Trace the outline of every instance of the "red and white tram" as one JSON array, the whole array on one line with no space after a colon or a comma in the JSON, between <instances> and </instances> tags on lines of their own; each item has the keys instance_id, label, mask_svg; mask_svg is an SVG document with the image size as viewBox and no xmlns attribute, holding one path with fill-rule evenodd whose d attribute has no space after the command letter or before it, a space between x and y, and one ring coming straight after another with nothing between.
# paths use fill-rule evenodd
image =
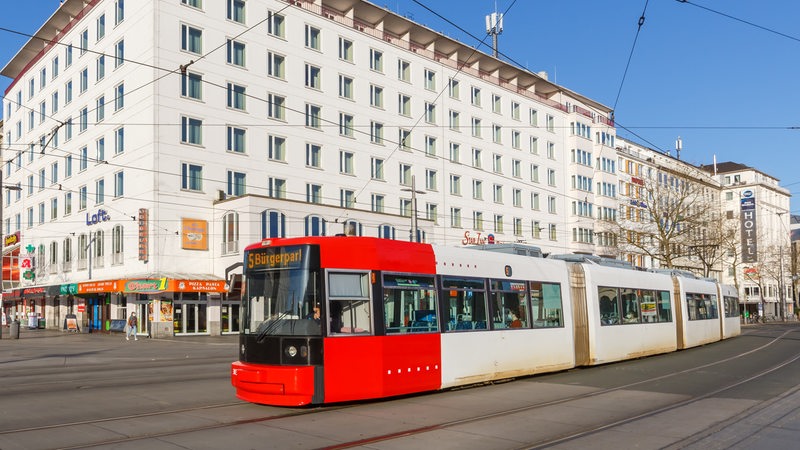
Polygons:
<instances>
[{"instance_id":1,"label":"red and white tram","mask_svg":"<svg viewBox=\"0 0 800 450\"><path fill-rule=\"evenodd\" d=\"M701 280L678 281L679 277L603 266L588 262L578 263L467 248L455 248L374 238L336 236L264 240L245 249L245 289L238 361L232 364L232 381L238 398L255 403L294 406L387 397L567 369L580 365L598 364L676 350L707 339L705 330L688 329L682 316L687 307L685 289L702 294L717 288L715 283ZM717 340L725 326L717 319Z\"/></svg>"}]
</instances>

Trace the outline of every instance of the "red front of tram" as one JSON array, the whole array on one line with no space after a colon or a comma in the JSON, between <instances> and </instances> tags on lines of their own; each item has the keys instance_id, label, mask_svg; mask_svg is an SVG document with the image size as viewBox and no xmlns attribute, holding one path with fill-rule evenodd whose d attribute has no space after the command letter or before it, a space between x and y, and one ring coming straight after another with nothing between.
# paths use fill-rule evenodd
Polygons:
<instances>
[{"instance_id":1,"label":"red front of tram","mask_svg":"<svg viewBox=\"0 0 800 450\"><path fill-rule=\"evenodd\" d=\"M405 334L401 336L386 336L386 328L392 324L408 322L408 317L403 318L403 304L381 300L389 297L419 300L434 293L434 256L430 246L382 239L350 237L310 237L266 240L245 249L244 273L245 285L238 361L231 365L231 378L238 398L255 403L285 406L295 406L375 398L439 389L441 385L441 345L438 333Z\"/></svg>"}]
</instances>

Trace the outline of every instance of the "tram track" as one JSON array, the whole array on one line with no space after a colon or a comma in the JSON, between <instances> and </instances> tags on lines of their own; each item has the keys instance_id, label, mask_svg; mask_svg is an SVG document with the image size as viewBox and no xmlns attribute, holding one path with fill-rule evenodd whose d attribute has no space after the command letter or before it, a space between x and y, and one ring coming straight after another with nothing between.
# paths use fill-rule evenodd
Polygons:
<instances>
[{"instance_id":1,"label":"tram track","mask_svg":"<svg viewBox=\"0 0 800 450\"><path fill-rule=\"evenodd\" d=\"M558 399L498 412L411 429L400 432L367 438L326 447L325 450L340 450L408 437L430 432L536 410L557 405L561 405L588 398L628 389L647 384L654 383L670 378L702 370L759 352L783 339L797 330L787 330L767 343L748 351L706 364L665 374L661 376L622 385ZM649 411L596 427L589 428L567 435L560 436L530 445L519 447L521 449L538 449L551 447L598 433L611 428L649 418L668 411L692 404L758 379L800 360L800 352L783 361L740 381L731 383L707 393L674 403Z\"/></svg>"},{"instance_id":2,"label":"tram track","mask_svg":"<svg viewBox=\"0 0 800 450\"><path fill-rule=\"evenodd\" d=\"M325 448L333 450L350 448L419 435L430 432L537 410L632 388L703 370L760 352L784 339L790 339L795 330L787 330L759 346L712 362L617 386L506 410L399 431L336 444ZM326 412L356 408L365 404L355 403L312 408L279 409L277 413L225 421L212 424L191 425L169 430L148 432L111 439L63 445L55 448L68 449L98 447L143 441L250 424L263 423ZM765 376L799 360L800 352L781 362L748 377L691 398L599 426L588 428L519 448L546 448L601 432L611 428L645 419L667 411L692 404ZM96 426L101 427L105 424L122 421L157 418L206 411L220 410L224 408L253 407L248 403L235 401L215 404L133 414L0 431L0 436L12 436L16 434L44 432L56 433L61 430L77 426Z\"/></svg>"}]
</instances>

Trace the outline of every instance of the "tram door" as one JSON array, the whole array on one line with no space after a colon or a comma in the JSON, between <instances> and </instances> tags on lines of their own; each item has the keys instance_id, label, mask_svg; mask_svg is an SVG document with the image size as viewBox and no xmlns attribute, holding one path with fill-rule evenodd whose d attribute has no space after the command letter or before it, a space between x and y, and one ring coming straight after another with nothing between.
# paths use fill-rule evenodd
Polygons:
<instances>
[{"instance_id":1,"label":"tram door","mask_svg":"<svg viewBox=\"0 0 800 450\"><path fill-rule=\"evenodd\" d=\"M208 332L207 323L207 303L203 302L176 302L173 313L174 329L174 334L204 334Z\"/></svg>"},{"instance_id":2,"label":"tram door","mask_svg":"<svg viewBox=\"0 0 800 450\"><path fill-rule=\"evenodd\" d=\"M224 302L221 306L221 330L223 334L228 333L236 333L240 332L240 303L236 302Z\"/></svg>"}]
</instances>

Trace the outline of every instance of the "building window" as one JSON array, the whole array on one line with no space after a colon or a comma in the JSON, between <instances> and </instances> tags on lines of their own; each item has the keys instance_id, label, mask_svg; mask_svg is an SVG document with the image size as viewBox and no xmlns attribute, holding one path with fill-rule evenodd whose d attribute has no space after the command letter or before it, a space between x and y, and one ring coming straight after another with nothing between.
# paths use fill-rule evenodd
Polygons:
<instances>
[{"instance_id":1,"label":"building window","mask_svg":"<svg viewBox=\"0 0 800 450\"><path fill-rule=\"evenodd\" d=\"M384 104L383 99L383 88L379 86L374 85L370 85L370 105L379 108L383 108Z\"/></svg>"},{"instance_id":2,"label":"building window","mask_svg":"<svg viewBox=\"0 0 800 450\"><path fill-rule=\"evenodd\" d=\"M267 24L268 28L268 34L272 35L277 37L284 38L285 34L285 19L283 15L277 14L269 10Z\"/></svg>"},{"instance_id":3,"label":"building window","mask_svg":"<svg viewBox=\"0 0 800 450\"><path fill-rule=\"evenodd\" d=\"M83 185L84 186L79 187L79 206L78 210L81 211L85 210L87 207L88 199L88 195L87 186Z\"/></svg>"},{"instance_id":4,"label":"building window","mask_svg":"<svg viewBox=\"0 0 800 450\"><path fill-rule=\"evenodd\" d=\"M268 96L268 117L273 119L280 120L285 120L285 101L286 101L285 97L270 93Z\"/></svg>"},{"instance_id":5,"label":"building window","mask_svg":"<svg viewBox=\"0 0 800 450\"><path fill-rule=\"evenodd\" d=\"M306 143L306 166L311 167L317 168L321 168L321 146L317 144Z\"/></svg>"},{"instance_id":6,"label":"building window","mask_svg":"<svg viewBox=\"0 0 800 450\"><path fill-rule=\"evenodd\" d=\"M227 63L241 67L245 67L245 44L231 39L228 39L226 43L227 59Z\"/></svg>"},{"instance_id":7,"label":"building window","mask_svg":"<svg viewBox=\"0 0 800 450\"><path fill-rule=\"evenodd\" d=\"M426 69L425 68L424 75L424 85L425 89L433 91L437 90L436 89L436 72Z\"/></svg>"},{"instance_id":8,"label":"building window","mask_svg":"<svg viewBox=\"0 0 800 450\"><path fill-rule=\"evenodd\" d=\"M340 167L339 169L340 173L348 175L354 175L354 155L352 152L344 151L340 151Z\"/></svg>"},{"instance_id":9,"label":"building window","mask_svg":"<svg viewBox=\"0 0 800 450\"><path fill-rule=\"evenodd\" d=\"M80 71L79 78L79 91L80 93L84 93L88 88L88 68L85 68Z\"/></svg>"},{"instance_id":10,"label":"building window","mask_svg":"<svg viewBox=\"0 0 800 450\"><path fill-rule=\"evenodd\" d=\"M245 4L244 0L227 0L227 19L238 23L245 24Z\"/></svg>"},{"instance_id":11,"label":"building window","mask_svg":"<svg viewBox=\"0 0 800 450\"><path fill-rule=\"evenodd\" d=\"M181 75L181 96L197 100L202 100L202 75L191 72L186 72Z\"/></svg>"},{"instance_id":12,"label":"building window","mask_svg":"<svg viewBox=\"0 0 800 450\"><path fill-rule=\"evenodd\" d=\"M103 95L96 100L96 106L95 110L96 116L96 122L102 122L104 119L105 112L104 114L105 100Z\"/></svg>"},{"instance_id":13,"label":"building window","mask_svg":"<svg viewBox=\"0 0 800 450\"><path fill-rule=\"evenodd\" d=\"M450 177L450 194L460 196L461 194L461 175L451 174Z\"/></svg>"},{"instance_id":14,"label":"building window","mask_svg":"<svg viewBox=\"0 0 800 450\"><path fill-rule=\"evenodd\" d=\"M312 128L319 129L321 128L321 107L316 105L306 104L305 111L305 125Z\"/></svg>"},{"instance_id":15,"label":"building window","mask_svg":"<svg viewBox=\"0 0 800 450\"><path fill-rule=\"evenodd\" d=\"M115 68L116 68L124 64L125 61L124 56L124 40L121 40L116 43L115 48Z\"/></svg>"},{"instance_id":16,"label":"building window","mask_svg":"<svg viewBox=\"0 0 800 450\"><path fill-rule=\"evenodd\" d=\"M370 49L370 69L379 72L383 73L383 52L375 49Z\"/></svg>"},{"instance_id":17,"label":"building window","mask_svg":"<svg viewBox=\"0 0 800 450\"><path fill-rule=\"evenodd\" d=\"M196 54L202 54L202 30L188 25L181 25L181 50Z\"/></svg>"},{"instance_id":18,"label":"building window","mask_svg":"<svg viewBox=\"0 0 800 450\"><path fill-rule=\"evenodd\" d=\"M437 171L432 169L426 169L426 189L430 191L438 191L438 186Z\"/></svg>"},{"instance_id":19,"label":"building window","mask_svg":"<svg viewBox=\"0 0 800 450\"><path fill-rule=\"evenodd\" d=\"M246 130L238 127L228 126L227 129L227 150L232 152L239 153L245 153L246 149Z\"/></svg>"},{"instance_id":20,"label":"building window","mask_svg":"<svg viewBox=\"0 0 800 450\"><path fill-rule=\"evenodd\" d=\"M430 156L435 157L437 154L437 139L432 136L425 136L425 152L426 156Z\"/></svg>"},{"instance_id":21,"label":"building window","mask_svg":"<svg viewBox=\"0 0 800 450\"><path fill-rule=\"evenodd\" d=\"M99 81L103 79L105 75L105 57L106 56L102 55L97 58L96 63L96 80Z\"/></svg>"},{"instance_id":22,"label":"building window","mask_svg":"<svg viewBox=\"0 0 800 450\"><path fill-rule=\"evenodd\" d=\"M82 147L79 151L79 171L81 172L85 171L88 167L88 151L87 147Z\"/></svg>"},{"instance_id":23,"label":"building window","mask_svg":"<svg viewBox=\"0 0 800 450\"><path fill-rule=\"evenodd\" d=\"M305 29L305 47L316 50L321 50L321 33L320 29L306 24Z\"/></svg>"},{"instance_id":24,"label":"building window","mask_svg":"<svg viewBox=\"0 0 800 450\"><path fill-rule=\"evenodd\" d=\"M198 192L202 192L202 166L188 163L181 163L181 189Z\"/></svg>"},{"instance_id":25,"label":"building window","mask_svg":"<svg viewBox=\"0 0 800 450\"><path fill-rule=\"evenodd\" d=\"M309 64L305 64L305 86L314 89L321 89L321 69L318 67Z\"/></svg>"},{"instance_id":26,"label":"building window","mask_svg":"<svg viewBox=\"0 0 800 450\"><path fill-rule=\"evenodd\" d=\"M267 60L268 64L267 72L269 76L281 79L285 79L285 56L277 54L272 52L268 52Z\"/></svg>"},{"instance_id":27,"label":"building window","mask_svg":"<svg viewBox=\"0 0 800 450\"><path fill-rule=\"evenodd\" d=\"M305 229L305 236L326 236L326 225L327 221L319 216L314 215L310 215L305 217L304 221Z\"/></svg>"},{"instance_id":28,"label":"building window","mask_svg":"<svg viewBox=\"0 0 800 450\"><path fill-rule=\"evenodd\" d=\"M339 134L342 136L353 137L353 130L354 132L353 123L354 119L352 115L344 113L339 113Z\"/></svg>"},{"instance_id":29,"label":"building window","mask_svg":"<svg viewBox=\"0 0 800 450\"><path fill-rule=\"evenodd\" d=\"M322 202L322 186L317 184L306 183L306 200L308 203L321 204Z\"/></svg>"},{"instance_id":30,"label":"building window","mask_svg":"<svg viewBox=\"0 0 800 450\"><path fill-rule=\"evenodd\" d=\"M436 105L432 103L425 102L425 121L430 124L436 124Z\"/></svg>"},{"instance_id":31,"label":"building window","mask_svg":"<svg viewBox=\"0 0 800 450\"><path fill-rule=\"evenodd\" d=\"M398 114L409 117L411 116L411 97L407 95L403 94L398 94Z\"/></svg>"},{"instance_id":32,"label":"building window","mask_svg":"<svg viewBox=\"0 0 800 450\"><path fill-rule=\"evenodd\" d=\"M96 180L96 185L95 190L96 200L95 205L99 205L104 203L104 179L100 179Z\"/></svg>"},{"instance_id":33,"label":"building window","mask_svg":"<svg viewBox=\"0 0 800 450\"><path fill-rule=\"evenodd\" d=\"M399 184L405 186L411 186L412 178L412 169L411 165L407 164L402 164L402 162L399 166Z\"/></svg>"},{"instance_id":34,"label":"building window","mask_svg":"<svg viewBox=\"0 0 800 450\"><path fill-rule=\"evenodd\" d=\"M227 107L242 111L246 110L246 88L243 86L231 83L227 83Z\"/></svg>"},{"instance_id":35,"label":"building window","mask_svg":"<svg viewBox=\"0 0 800 450\"><path fill-rule=\"evenodd\" d=\"M89 37L89 33L87 28L80 33L79 45L80 55L81 55L85 54L88 49Z\"/></svg>"},{"instance_id":36,"label":"building window","mask_svg":"<svg viewBox=\"0 0 800 450\"><path fill-rule=\"evenodd\" d=\"M286 180L282 179L274 178L270 177L268 181L268 197L282 199L286 198Z\"/></svg>"},{"instance_id":37,"label":"building window","mask_svg":"<svg viewBox=\"0 0 800 450\"><path fill-rule=\"evenodd\" d=\"M450 207L450 217L451 227L456 228L460 228L461 226L461 208L454 207Z\"/></svg>"},{"instance_id":38,"label":"building window","mask_svg":"<svg viewBox=\"0 0 800 450\"><path fill-rule=\"evenodd\" d=\"M114 173L114 198L121 198L124 194L124 171L119 171Z\"/></svg>"},{"instance_id":39,"label":"building window","mask_svg":"<svg viewBox=\"0 0 800 450\"><path fill-rule=\"evenodd\" d=\"M340 207L343 208L351 208L351 209L355 207L355 191L347 189L340 189Z\"/></svg>"},{"instance_id":40,"label":"building window","mask_svg":"<svg viewBox=\"0 0 800 450\"><path fill-rule=\"evenodd\" d=\"M239 227L239 215L235 212L229 212L224 215L222 219L223 222L222 233L223 254L238 253Z\"/></svg>"},{"instance_id":41,"label":"building window","mask_svg":"<svg viewBox=\"0 0 800 450\"><path fill-rule=\"evenodd\" d=\"M450 97L451 98L456 99L460 99L459 85L460 85L459 81L452 78L450 78L448 84L448 93Z\"/></svg>"},{"instance_id":42,"label":"building window","mask_svg":"<svg viewBox=\"0 0 800 450\"><path fill-rule=\"evenodd\" d=\"M385 206L385 196L380 194L371 194L371 211L374 212L383 213Z\"/></svg>"},{"instance_id":43,"label":"building window","mask_svg":"<svg viewBox=\"0 0 800 450\"><path fill-rule=\"evenodd\" d=\"M124 106L124 82L115 87L115 104L114 106L115 112L121 110Z\"/></svg>"},{"instance_id":44,"label":"building window","mask_svg":"<svg viewBox=\"0 0 800 450\"><path fill-rule=\"evenodd\" d=\"M353 78L342 75L339 75L339 95L340 97L352 100L353 98Z\"/></svg>"},{"instance_id":45,"label":"building window","mask_svg":"<svg viewBox=\"0 0 800 450\"><path fill-rule=\"evenodd\" d=\"M473 86L471 89L471 104L474 106L480 107L481 105L481 89Z\"/></svg>"},{"instance_id":46,"label":"building window","mask_svg":"<svg viewBox=\"0 0 800 450\"><path fill-rule=\"evenodd\" d=\"M106 138L102 137L96 140L96 155L95 159L96 163L100 164L105 162L105 139Z\"/></svg>"},{"instance_id":47,"label":"building window","mask_svg":"<svg viewBox=\"0 0 800 450\"><path fill-rule=\"evenodd\" d=\"M286 138L278 136L270 135L268 137L268 156L270 160L279 161L286 161Z\"/></svg>"},{"instance_id":48,"label":"building window","mask_svg":"<svg viewBox=\"0 0 800 450\"><path fill-rule=\"evenodd\" d=\"M286 217L284 213L274 210L266 210L261 213L261 224L262 228L261 237L262 239L273 238L281 238L286 236L285 227L286 229Z\"/></svg>"},{"instance_id":49,"label":"building window","mask_svg":"<svg viewBox=\"0 0 800 450\"><path fill-rule=\"evenodd\" d=\"M202 9L202 0L181 0L181 3L188 6L199 9Z\"/></svg>"},{"instance_id":50,"label":"building window","mask_svg":"<svg viewBox=\"0 0 800 450\"><path fill-rule=\"evenodd\" d=\"M229 170L227 173L227 194L230 196L241 196L246 194L246 176L244 173L232 171Z\"/></svg>"},{"instance_id":51,"label":"building window","mask_svg":"<svg viewBox=\"0 0 800 450\"><path fill-rule=\"evenodd\" d=\"M405 60L399 59L398 62L398 79L405 82L411 82L411 63Z\"/></svg>"},{"instance_id":52,"label":"building window","mask_svg":"<svg viewBox=\"0 0 800 450\"><path fill-rule=\"evenodd\" d=\"M339 37L339 59L349 62L353 62L353 42L345 38Z\"/></svg>"},{"instance_id":53,"label":"building window","mask_svg":"<svg viewBox=\"0 0 800 450\"><path fill-rule=\"evenodd\" d=\"M115 154L120 154L124 152L124 127L119 127L114 131L115 139Z\"/></svg>"},{"instance_id":54,"label":"building window","mask_svg":"<svg viewBox=\"0 0 800 450\"><path fill-rule=\"evenodd\" d=\"M371 178L377 180L384 180L384 168L385 162L382 158L371 157Z\"/></svg>"},{"instance_id":55,"label":"building window","mask_svg":"<svg viewBox=\"0 0 800 450\"><path fill-rule=\"evenodd\" d=\"M384 127L382 123L372 121L370 124L370 142L381 145L384 143L384 138L383 131Z\"/></svg>"},{"instance_id":56,"label":"building window","mask_svg":"<svg viewBox=\"0 0 800 450\"><path fill-rule=\"evenodd\" d=\"M182 125L181 142L184 143L196 145L202 145L202 120L200 119L183 116L182 115L181 120Z\"/></svg>"},{"instance_id":57,"label":"building window","mask_svg":"<svg viewBox=\"0 0 800 450\"><path fill-rule=\"evenodd\" d=\"M116 0L115 3L115 25L119 25L124 19L124 14L125 10L124 5L124 0Z\"/></svg>"},{"instance_id":58,"label":"building window","mask_svg":"<svg viewBox=\"0 0 800 450\"><path fill-rule=\"evenodd\" d=\"M411 131L402 128L398 130L398 143L401 150L411 151Z\"/></svg>"}]
</instances>

